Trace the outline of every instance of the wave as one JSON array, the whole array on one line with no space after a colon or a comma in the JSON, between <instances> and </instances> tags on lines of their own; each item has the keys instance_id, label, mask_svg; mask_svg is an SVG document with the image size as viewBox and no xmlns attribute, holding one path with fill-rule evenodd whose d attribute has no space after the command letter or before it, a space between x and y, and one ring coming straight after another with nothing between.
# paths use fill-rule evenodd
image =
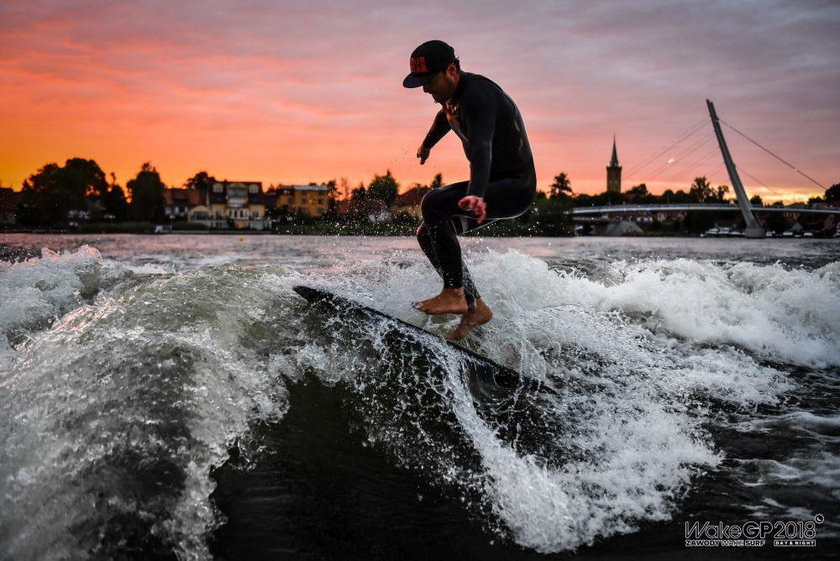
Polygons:
<instances>
[{"instance_id":1,"label":"wave","mask_svg":"<svg viewBox=\"0 0 840 561\"><path fill-rule=\"evenodd\" d=\"M191 271L130 267L103 260L92 247L3 266L2 343L0 422L4 427L0 467L0 513L0 544L0 551L19 559L110 557L121 551L173 552L181 559L209 558L208 536L225 520L210 497L216 484L210 472L236 456L244 469L266 451L255 425L282 422L290 406L289 387L315 378L345 401L368 442L395 464L420 474L428 485L451 490L486 531L542 553L572 550L604 537L636 530L643 521L670 520L693 481L721 465L723 454L705 427L718 412L773 405L794 383L780 365L838 365L837 276L835 263L811 272L774 265L720 264L690 260L618 262L593 270L554 270L543 261L512 251L475 253L470 264L481 293L494 309L495 319L466 342L470 348L553 390L477 398L469 389L467 368L443 343L410 355L381 330L321 315L291 292L293 284L321 285L435 333L445 333L453 321L427 318L406 304L439 286L430 268L398 251L380 260L353 261L335 271L302 273L287 267L205 266Z\"/></svg>"},{"instance_id":2,"label":"wave","mask_svg":"<svg viewBox=\"0 0 840 561\"><path fill-rule=\"evenodd\" d=\"M271 317L277 300L241 271L207 269L198 273L126 282L67 313L49 329L23 344L13 366L2 374L0 416L4 428L0 461L1 498L3 515L0 548L11 559L115 558L125 551L151 555L174 551L181 559L206 559L209 555L205 536L219 521L210 499L210 470L228 459L230 447L253 448L248 442L249 426L256 420L282 417L285 388L266 373L266 347L279 326L261 321L259 316ZM66 258L57 265L67 280L75 273L65 269ZM263 281L270 284L273 275L266 274Z\"/></svg>"}]
</instances>

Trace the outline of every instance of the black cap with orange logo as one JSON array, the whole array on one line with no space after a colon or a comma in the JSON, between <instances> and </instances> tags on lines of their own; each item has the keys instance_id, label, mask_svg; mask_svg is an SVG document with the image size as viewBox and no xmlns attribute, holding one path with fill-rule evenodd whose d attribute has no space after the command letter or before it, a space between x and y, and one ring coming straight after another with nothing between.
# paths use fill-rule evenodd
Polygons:
<instances>
[{"instance_id":1,"label":"black cap with orange logo","mask_svg":"<svg viewBox=\"0 0 840 561\"><path fill-rule=\"evenodd\" d=\"M403 86L407 88L414 88L422 86L431 81L437 73L447 68L449 64L456 61L455 53L453 47L440 40L431 40L420 45L411 53L410 66L411 73L403 80Z\"/></svg>"}]
</instances>

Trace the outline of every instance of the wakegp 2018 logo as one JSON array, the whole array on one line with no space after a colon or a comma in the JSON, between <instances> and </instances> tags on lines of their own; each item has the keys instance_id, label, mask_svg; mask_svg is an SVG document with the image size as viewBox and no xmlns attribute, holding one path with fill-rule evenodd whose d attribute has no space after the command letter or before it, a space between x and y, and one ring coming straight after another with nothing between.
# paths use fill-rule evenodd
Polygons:
<instances>
[{"instance_id":1,"label":"wakegp 2018 logo","mask_svg":"<svg viewBox=\"0 0 840 561\"><path fill-rule=\"evenodd\" d=\"M824 522L823 514L816 514L812 520L780 521L773 522L764 520L760 521L750 521L739 524L733 524L702 522L685 523L685 547L763 547L769 542L775 547L816 547L817 527Z\"/></svg>"}]
</instances>

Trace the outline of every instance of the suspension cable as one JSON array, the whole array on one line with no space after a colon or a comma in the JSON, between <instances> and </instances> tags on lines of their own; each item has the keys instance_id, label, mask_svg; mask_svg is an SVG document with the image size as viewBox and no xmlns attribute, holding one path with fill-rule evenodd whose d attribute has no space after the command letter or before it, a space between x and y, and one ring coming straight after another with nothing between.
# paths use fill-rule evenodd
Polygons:
<instances>
[{"instance_id":1,"label":"suspension cable","mask_svg":"<svg viewBox=\"0 0 840 561\"><path fill-rule=\"evenodd\" d=\"M736 165L736 168L739 173L742 173L758 183L768 192L772 195L780 199L783 199L783 195L776 191L754 176L748 172L744 169Z\"/></svg>"},{"instance_id":2,"label":"suspension cable","mask_svg":"<svg viewBox=\"0 0 840 561\"><path fill-rule=\"evenodd\" d=\"M682 152L679 156L672 159L667 162L659 168L651 175L646 178L647 181L650 181L658 176L665 171L670 168L673 162L678 162L682 163L682 159L687 157L691 154L710 142L716 138L712 135L707 136L709 137L703 138L701 136L701 140Z\"/></svg>"},{"instance_id":3,"label":"suspension cable","mask_svg":"<svg viewBox=\"0 0 840 561\"><path fill-rule=\"evenodd\" d=\"M626 172L627 177L630 177L666 153L675 146L686 140L703 127L707 120L705 117L699 121L690 126L689 130L678 137L677 140L664 149L647 158L642 164L635 166Z\"/></svg>"},{"instance_id":4,"label":"suspension cable","mask_svg":"<svg viewBox=\"0 0 840 561\"><path fill-rule=\"evenodd\" d=\"M665 180L668 183L674 183L682 179L687 175L691 174L700 166L704 164L715 155L719 155L720 153L719 148L715 147L699 158L687 164L685 169L677 171L675 174Z\"/></svg>"},{"instance_id":5,"label":"suspension cable","mask_svg":"<svg viewBox=\"0 0 840 561\"><path fill-rule=\"evenodd\" d=\"M798 173L820 187L825 190L827 188L806 174L790 163L786 161L771 151L749 137L725 121L719 118L718 120L723 123L729 128L750 142L763 150Z\"/></svg>"}]
</instances>

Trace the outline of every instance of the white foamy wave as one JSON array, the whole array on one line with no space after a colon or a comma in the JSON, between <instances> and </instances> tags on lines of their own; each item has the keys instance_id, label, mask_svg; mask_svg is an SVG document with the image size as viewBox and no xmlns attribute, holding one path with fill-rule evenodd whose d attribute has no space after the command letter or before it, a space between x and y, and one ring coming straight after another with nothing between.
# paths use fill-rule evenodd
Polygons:
<instances>
[{"instance_id":1,"label":"white foamy wave","mask_svg":"<svg viewBox=\"0 0 840 561\"><path fill-rule=\"evenodd\" d=\"M103 268L100 253L94 247L84 246L75 251L58 253L45 248L39 257L18 263L0 261L0 371L8 369L14 357L11 339L18 337L26 331L48 326L50 322L95 296L102 286L121 274L118 267L111 269Z\"/></svg>"},{"instance_id":2,"label":"white foamy wave","mask_svg":"<svg viewBox=\"0 0 840 561\"><path fill-rule=\"evenodd\" d=\"M228 449L240 438L250 438L248 428L253 419L281 419L285 410L285 386L267 372L263 349L277 332L278 276L272 273L249 273L237 270L210 269L195 273L157 279L115 289L92 304L77 307L25 345L15 366L0 377L0 422L11 429L0 436L0 521L5 530L0 536L0 556L21 559L59 559L95 556L107 558L129 547L191 559L210 559L205 535L220 521L209 497L214 486L209 471L228 459Z\"/></svg>"},{"instance_id":3,"label":"white foamy wave","mask_svg":"<svg viewBox=\"0 0 840 561\"><path fill-rule=\"evenodd\" d=\"M563 303L574 303L600 310L615 310L642 318L653 332L663 332L700 344L734 345L767 360L820 368L840 364L840 348L836 343L840 338L840 297L840 276L832 266L812 271L786 268L780 265L720 264L679 259L674 261L614 262L606 279L589 279L572 275L565 276L560 290L552 291L548 299Z\"/></svg>"},{"instance_id":4,"label":"white foamy wave","mask_svg":"<svg viewBox=\"0 0 840 561\"><path fill-rule=\"evenodd\" d=\"M483 489L495 513L519 544L546 553L572 549L591 543L598 537L633 531L641 521L670 519L677 499L696 475L719 464L722 457L702 427L715 400L737 407L774 403L791 385L782 372L762 365L746 353L729 346L716 349L674 335L643 305L635 310L619 304L618 294L640 292L631 281L619 278L599 282L550 269L545 262L513 251L501 255L491 251L468 255L468 263L481 293L494 312L494 320L480 329L464 343L494 360L558 389L559 397L547 401L545 413L567 428L555 448L569 450L571 454L560 467L536 455L524 454L502 439L477 412L471 395L460 380L457 363L447 367L452 409L480 455L483 467ZM337 290L402 319L443 335L453 324L452 320L430 320L410 307L409 302L438 292L441 283L429 265L396 253L383 260L352 263ZM676 282L647 288L665 299L684 288ZM308 365L320 364L324 374L332 371L322 365L332 353L319 348ZM687 274L688 284L697 284L698 273ZM434 351L444 361L449 356L444 348ZM648 272L648 284L661 277Z\"/></svg>"},{"instance_id":5,"label":"white foamy wave","mask_svg":"<svg viewBox=\"0 0 840 561\"><path fill-rule=\"evenodd\" d=\"M459 375L461 369L444 343L427 345L436 372L444 371L447 391L432 395L479 460L474 474L450 456L440 471L481 494L490 506L491 527L499 520L518 544L545 553L574 549L602 537L633 531L643 520L669 520L696 476L719 465L723 455L704 428L719 407L743 410L774 404L794 383L766 362L818 365L837 364L836 301L838 269L834 264L815 271L788 270L783 267L679 261L617 262L587 278L582 273L554 271L543 261L512 251L502 254L490 251L467 254L468 265L496 317L463 344L558 391L537 406L558 432L537 436L569 454L548 459L501 438ZM154 277L101 294L105 271L94 249L68 254L47 254L0 284L12 299L33 304L31 309L0 306L24 321L2 324L4 335L64 316L48 330L34 333L9 373L0 368L0 419L15 429L0 435L0 510L15 513L9 548L21 558L63 558L74 547L70 529L89 520L107 530L111 512L151 521L148 534L162 539L183 559L209 558L206 535L219 521L211 503L209 469L227 459L227 450L254 420L282 418L286 406L283 382L313 371L330 385L352 385L370 363L387 356L383 369L395 380L421 383L428 372L392 350L385 331L371 329L343 339L331 331L341 322L329 317L322 332L310 330L306 309L292 292L288 269L243 270L229 265L184 271L161 260L133 264L135 272ZM444 335L456 319L427 318L409 303L437 293L441 281L417 251L395 251L378 260L350 260L345 268L306 278L432 332ZM154 468L169 474L169 463L183 476L164 498L158 488L132 492ZM802 416L790 419L816 434L833 434L837 419ZM835 484L836 475L827 468L833 456L816 466L821 485ZM401 386L407 411L422 401L416 387ZM782 481L786 472L768 464L762 473ZM807 465L787 463L798 470L794 481L808 481ZM405 449L414 445L403 432L394 432ZM409 428L422 427L420 416L408 419ZM357 353L362 338L374 353ZM105 500L95 499L102 478Z\"/></svg>"}]
</instances>

